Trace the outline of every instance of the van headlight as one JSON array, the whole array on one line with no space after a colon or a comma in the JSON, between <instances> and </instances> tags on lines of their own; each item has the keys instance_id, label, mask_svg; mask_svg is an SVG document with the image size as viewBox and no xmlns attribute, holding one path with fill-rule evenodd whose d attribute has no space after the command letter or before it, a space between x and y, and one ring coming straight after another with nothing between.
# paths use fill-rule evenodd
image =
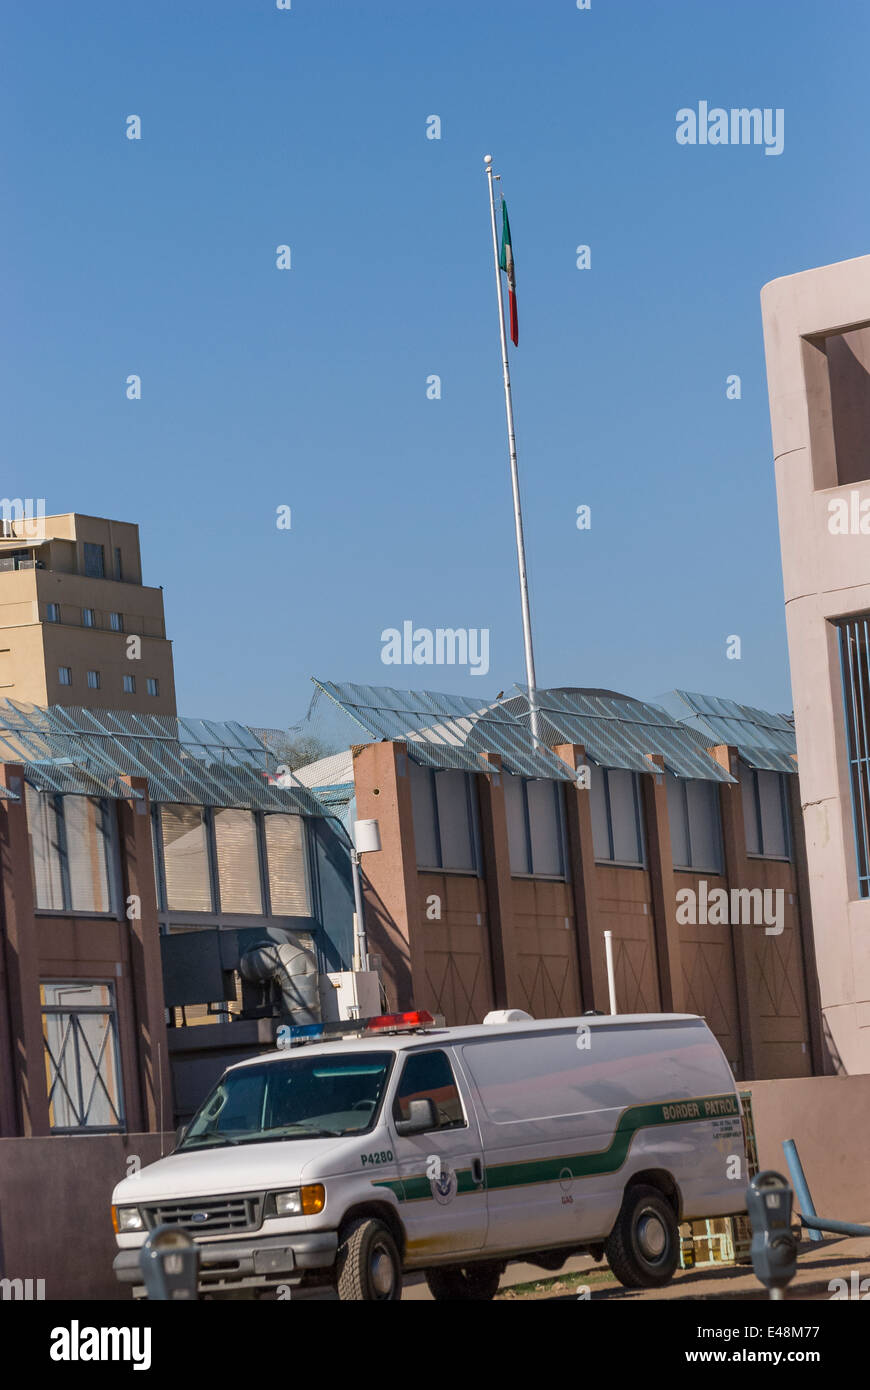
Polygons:
<instances>
[{"instance_id":1,"label":"van headlight","mask_svg":"<svg viewBox=\"0 0 870 1390\"><path fill-rule=\"evenodd\" d=\"M145 1222L138 1208L134 1207L112 1206L113 1225L116 1234L145 1231Z\"/></svg>"},{"instance_id":2,"label":"van headlight","mask_svg":"<svg viewBox=\"0 0 870 1390\"><path fill-rule=\"evenodd\" d=\"M266 1215L280 1217L300 1215L314 1215L322 1211L325 1204L325 1190L322 1184L312 1184L297 1188L271 1193L267 1200Z\"/></svg>"}]
</instances>

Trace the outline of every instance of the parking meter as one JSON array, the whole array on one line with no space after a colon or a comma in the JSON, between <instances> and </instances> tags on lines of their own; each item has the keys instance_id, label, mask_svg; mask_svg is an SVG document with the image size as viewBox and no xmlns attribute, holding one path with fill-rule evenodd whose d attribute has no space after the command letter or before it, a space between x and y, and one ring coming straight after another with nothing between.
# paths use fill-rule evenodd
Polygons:
<instances>
[{"instance_id":1,"label":"parking meter","mask_svg":"<svg viewBox=\"0 0 870 1390\"><path fill-rule=\"evenodd\" d=\"M200 1251L185 1231L177 1227L163 1224L150 1233L139 1255L139 1264L149 1300L197 1300Z\"/></svg>"},{"instance_id":2,"label":"parking meter","mask_svg":"<svg viewBox=\"0 0 870 1390\"><path fill-rule=\"evenodd\" d=\"M791 1231L791 1218L793 1194L785 1178L775 1171L765 1170L753 1178L746 1192L747 1207L752 1227L751 1256L756 1277L769 1289L771 1299L782 1299L784 1289L794 1276L797 1262L797 1243Z\"/></svg>"}]
</instances>

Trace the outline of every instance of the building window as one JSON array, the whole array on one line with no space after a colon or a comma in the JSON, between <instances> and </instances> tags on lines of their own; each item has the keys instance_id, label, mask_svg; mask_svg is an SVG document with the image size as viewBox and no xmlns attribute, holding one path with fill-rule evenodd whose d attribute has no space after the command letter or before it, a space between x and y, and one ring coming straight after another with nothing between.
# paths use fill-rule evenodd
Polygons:
<instances>
[{"instance_id":1,"label":"building window","mask_svg":"<svg viewBox=\"0 0 870 1390\"><path fill-rule=\"evenodd\" d=\"M87 673L87 684L89 689L99 689L101 683L100 676L100 672L95 670L89 670Z\"/></svg>"},{"instance_id":2,"label":"building window","mask_svg":"<svg viewBox=\"0 0 870 1390\"><path fill-rule=\"evenodd\" d=\"M48 603L46 610L46 622L57 623L61 622L60 613L60 607L58 603Z\"/></svg>"},{"instance_id":3,"label":"building window","mask_svg":"<svg viewBox=\"0 0 870 1390\"><path fill-rule=\"evenodd\" d=\"M590 762L593 842L596 860L606 861L641 867L645 861L639 774L625 769L606 769Z\"/></svg>"},{"instance_id":4,"label":"building window","mask_svg":"<svg viewBox=\"0 0 870 1390\"><path fill-rule=\"evenodd\" d=\"M112 822L108 802L94 797L45 795L26 783L25 795L35 901L38 910L90 913L107 913L112 910L111 869L113 858Z\"/></svg>"},{"instance_id":5,"label":"building window","mask_svg":"<svg viewBox=\"0 0 870 1390\"><path fill-rule=\"evenodd\" d=\"M740 775L743 803L746 850L747 854L754 857L790 859L790 833L788 803L787 774L764 770L753 769L741 762Z\"/></svg>"},{"instance_id":6,"label":"building window","mask_svg":"<svg viewBox=\"0 0 870 1390\"><path fill-rule=\"evenodd\" d=\"M72 686L72 671L70 667L66 666L62 666L58 668L58 680L60 685L67 686Z\"/></svg>"},{"instance_id":7,"label":"building window","mask_svg":"<svg viewBox=\"0 0 870 1390\"><path fill-rule=\"evenodd\" d=\"M205 815L203 807L165 803L160 809L166 906L171 911L214 912L212 892Z\"/></svg>"},{"instance_id":8,"label":"building window","mask_svg":"<svg viewBox=\"0 0 870 1390\"><path fill-rule=\"evenodd\" d=\"M306 869L307 848L304 818L296 814L267 813L264 818L264 828L271 912L273 916L311 917L311 910Z\"/></svg>"},{"instance_id":9,"label":"building window","mask_svg":"<svg viewBox=\"0 0 870 1390\"><path fill-rule=\"evenodd\" d=\"M136 683L135 676L131 675L123 675L123 689L125 693L135 693L136 689Z\"/></svg>"},{"instance_id":10,"label":"building window","mask_svg":"<svg viewBox=\"0 0 870 1390\"><path fill-rule=\"evenodd\" d=\"M159 696L159 680L156 678L149 678L147 680L147 692L149 696Z\"/></svg>"},{"instance_id":11,"label":"building window","mask_svg":"<svg viewBox=\"0 0 870 1390\"><path fill-rule=\"evenodd\" d=\"M91 608L82 608L82 622L85 627L95 627L95 611Z\"/></svg>"},{"instance_id":12,"label":"building window","mask_svg":"<svg viewBox=\"0 0 870 1390\"><path fill-rule=\"evenodd\" d=\"M84 557L84 571L87 576L105 578L104 559L104 550L103 545L85 542L83 547Z\"/></svg>"},{"instance_id":13,"label":"building window","mask_svg":"<svg viewBox=\"0 0 870 1390\"><path fill-rule=\"evenodd\" d=\"M504 780L511 874L558 878L565 878L564 824L560 784L554 781L530 779L504 774Z\"/></svg>"},{"instance_id":14,"label":"building window","mask_svg":"<svg viewBox=\"0 0 870 1390\"><path fill-rule=\"evenodd\" d=\"M700 780L684 780L666 773L666 782L673 868L691 869L722 873L722 842L719 809L718 784Z\"/></svg>"},{"instance_id":15,"label":"building window","mask_svg":"<svg viewBox=\"0 0 870 1390\"><path fill-rule=\"evenodd\" d=\"M870 896L870 613L838 623L844 706L844 716L859 895L862 899Z\"/></svg>"},{"instance_id":16,"label":"building window","mask_svg":"<svg viewBox=\"0 0 870 1390\"><path fill-rule=\"evenodd\" d=\"M117 612L113 612L109 614L110 620L110 628L112 631L121 632L123 631L123 619L121 614Z\"/></svg>"},{"instance_id":17,"label":"building window","mask_svg":"<svg viewBox=\"0 0 870 1390\"><path fill-rule=\"evenodd\" d=\"M254 813L243 809L214 808L213 817L221 912L226 913L260 915L264 912L257 827Z\"/></svg>"},{"instance_id":18,"label":"building window","mask_svg":"<svg viewBox=\"0 0 870 1390\"><path fill-rule=\"evenodd\" d=\"M81 981L44 981L40 986L43 1026L45 1066L49 1105L51 1131L114 1130L123 1129L123 1107L115 1000L112 984Z\"/></svg>"},{"instance_id":19,"label":"building window","mask_svg":"<svg viewBox=\"0 0 870 1390\"><path fill-rule=\"evenodd\" d=\"M426 869L445 869L459 872L478 873L478 863L475 806L471 774L460 770L436 771L409 761L411 780L413 819L418 867Z\"/></svg>"},{"instance_id":20,"label":"building window","mask_svg":"<svg viewBox=\"0 0 870 1390\"><path fill-rule=\"evenodd\" d=\"M122 553L120 547L114 547L114 556L115 578L120 581L123 580L123 576Z\"/></svg>"}]
</instances>

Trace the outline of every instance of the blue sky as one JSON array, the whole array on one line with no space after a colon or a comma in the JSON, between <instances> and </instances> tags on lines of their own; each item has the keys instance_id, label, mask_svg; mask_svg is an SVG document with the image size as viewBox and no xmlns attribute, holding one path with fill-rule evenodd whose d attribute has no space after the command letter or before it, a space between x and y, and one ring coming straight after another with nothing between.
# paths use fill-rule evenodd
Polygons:
<instances>
[{"instance_id":1,"label":"blue sky","mask_svg":"<svg viewBox=\"0 0 870 1390\"><path fill-rule=\"evenodd\" d=\"M288 13L269 0L151 0L141 4L48 2L7 8L0 24L4 279L0 414L5 496L45 496L49 512L78 510L140 523L146 582L164 585L181 711L266 725L295 723L310 699L309 675L489 695L523 678L521 633L483 153L493 152L510 208L518 286L521 346L511 354L539 683L606 686L644 697L679 685L784 710L791 706L758 291L768 279L866 252L870 222L866 93L867 9L852 0L596 1L583 13L572 0L294 0ZM450 667L383 666L380 633L409 619L419 627L489 628L492 668L484 679ZM759 147L679 147L675 112L699 103L785 109L785 151L771 158ZM275 269L277 245L291 245L292 270ZM142 400L126 400L128 374L142 376ZM725 399L728 374L741 375L742 400ZM142 117L142 140L125 138L127 115ZM591 270L576 270L576 245L591 246ZM726 637L741 636L742 660L726 659ZM591 530L576 530L579 504L592 507ZM442 377L442 399L426 399L429 374ZM441 116L442 139L425 138L429 115ZM292 529L276 529L280 505L292 507Z\"/></svg>"}]
</instances>

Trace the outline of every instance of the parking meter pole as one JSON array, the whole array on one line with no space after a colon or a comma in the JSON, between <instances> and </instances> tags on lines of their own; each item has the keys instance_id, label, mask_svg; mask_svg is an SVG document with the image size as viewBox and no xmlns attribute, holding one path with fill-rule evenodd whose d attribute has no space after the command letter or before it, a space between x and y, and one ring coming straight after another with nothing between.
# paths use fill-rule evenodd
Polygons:
<instances>
[{"instance_id":1,"label":"parking meter pole","mask_svg":"<svg viewBox=\"0 0 870 1390\"><path fill-rule=\"evenodd\" d=\"M154 1229L149 1235L139 1254L139 1264L148 1299L158 1301L196 1300L198 1296L198 1284L200 1251L185 1230L165 1224Z\"/></svg>"},{"instance_id":2,"label":"parking meter pole","mask_svg":"<svg viewBox=\"0 0 870 1390\"><path fill-rule=\"evenodd\" d=\"M766 1170L754 1176L746 1192L746 1202L752 1229L751 1254L754 1271L759 1281L767 1287L771 1299L779 1301L785 1298L784 1290L796 1273L797 1243L791 1229L793 1194L786 1179L777 1172Z\"/></svg>"},{"instance_id":3,"label":"parking meter pole","mask_svg":"<svg viewBox=\"0 0 870 1390\"><path fill-rule=\"evenodd\" d=\"M798 1201L802 1215L806 1217L816 1217L817 1215L795 1143L793 1139L783 1140L783 1148L791 1179ZM810 1232L810 1239L815 1242L821 1242L823 1238L820 1231L808 1225Z\"/></svg>"}]
</instances>

